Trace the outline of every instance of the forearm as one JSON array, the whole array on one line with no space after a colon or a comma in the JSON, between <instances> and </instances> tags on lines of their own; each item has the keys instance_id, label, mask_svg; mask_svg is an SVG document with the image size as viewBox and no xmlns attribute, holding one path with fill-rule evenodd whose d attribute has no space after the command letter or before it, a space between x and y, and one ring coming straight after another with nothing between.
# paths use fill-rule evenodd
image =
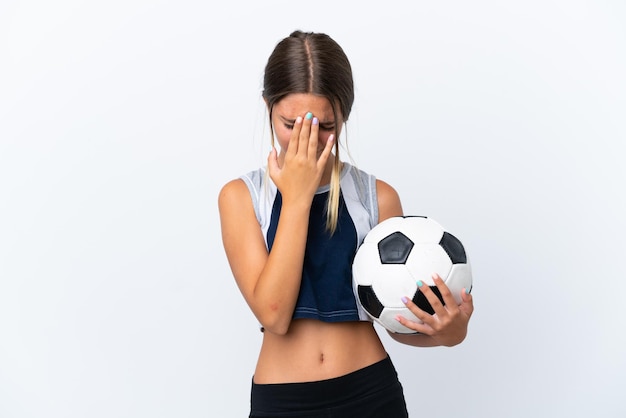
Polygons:
<instances>
[{"instance_id":1,"label":"forearm","mask_svg":"<svg viewBox=\"0 0 626 418\"><path fill-rule=\"evenodd\" d=\"M290 206L287 204L282 207L273 245L253 291L253 310L257 318L267 331L283 334L287 332L293 314L299 291L308 229L309 207Z\"/></svg>"},{"instance_id":2,"label":"forearm","mask_svg":"<svg viewBox=\"0 0 626 418\"><path fill-rule=\"evenodd\" d=\"M389 332L389 335L395 340L401 343L412 346L419 347L435 347L443 345L432 337L424 334L401 334ZM464 340L462 339L454 344L448 344L451 346L458 344Z\"/></svg>"}]
</instances>

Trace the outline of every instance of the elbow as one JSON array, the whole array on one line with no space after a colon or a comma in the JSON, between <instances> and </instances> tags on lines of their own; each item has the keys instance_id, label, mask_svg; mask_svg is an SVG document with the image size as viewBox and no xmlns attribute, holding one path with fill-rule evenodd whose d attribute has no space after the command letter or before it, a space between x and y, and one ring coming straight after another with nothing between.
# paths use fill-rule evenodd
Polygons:
<instances>
[{"instance_id":1,"label":"elbow","mask_svg":"<svg viewBox=\"0 0 626 418\"><path fill-rule=\"evenodd\" d=\"M277 335L283 336L287 334L291 321L291 315L288 316L284 315L280 315L276 313L271 313L264 315L257 315L257 319L261 324L263 332L270 332Z\"/></svg>"},{"instance_id":2,"label":"elbow","mask_svg":"<svg viewBox=\"0 0 626 418\"><path fill-rule=\"evenodd\" d=\"M285 325L280 323L275 323L261 322L262 326L262 329L261 327L262 332L269 332L276 335L282 336L286 335L289 329L289 324Z\"/></svg>"},{"instance_id":3,"label":"elbow","mask_svg":"<svg viewBox=\"0 0 626 418\"><path fill-rule=\"evenodd\" d=\"M285 336L286 335L288 331L288 327L276 326L269 327L265 326L262 326L261 330L265 333L265 332L269 332L275 335L281 336Z\"/></svg>"},{"instance_id":4,"label":"elbow","mask_svg":"<svg viewBox=\"0 0 626 418\"><path fill-rule=\"evenodd\" d=\"M292 303L286 303L278 298L272 298L269 300L257 297L253 299L254 303L249 303L255 316L261 325L265 332L270 332L277 335L285 335L289 330L295 307L295 301Z\"/></svg>"}]
</instances>

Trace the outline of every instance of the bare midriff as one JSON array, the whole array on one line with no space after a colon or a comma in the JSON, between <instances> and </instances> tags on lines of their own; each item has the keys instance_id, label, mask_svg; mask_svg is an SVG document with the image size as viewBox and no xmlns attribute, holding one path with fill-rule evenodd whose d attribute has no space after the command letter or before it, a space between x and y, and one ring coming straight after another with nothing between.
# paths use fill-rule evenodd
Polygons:
<instances>
[{"instance_id":1,"label":"bare midriff","mask_svg":"<svg viewBox=\"0 0 626 418\"><path fill-rule=\"evenodd\" d=\"M387 354L372 324L364 321L356 322L327 323L315 320L300 319L292 321L288 332L284 336L265 331L263 341L254 377L254 383L261 384L306 382L322 380L342 376L370 365L385 358Z\"/></svg>"}]
</instances>

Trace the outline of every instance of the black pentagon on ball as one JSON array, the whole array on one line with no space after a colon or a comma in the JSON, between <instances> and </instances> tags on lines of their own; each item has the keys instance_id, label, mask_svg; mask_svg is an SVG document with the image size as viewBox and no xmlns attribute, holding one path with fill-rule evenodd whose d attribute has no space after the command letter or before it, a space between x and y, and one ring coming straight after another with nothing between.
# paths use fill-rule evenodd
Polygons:
<instances>
[{"instance_id":1,"label":"black pentagon on ball","mask_svg":"<svg viewBox=\"0 0 626 418\"><path fill-rule=\"evenodd\" d=\"M418 289L414 296L412 300L420 309L432 315L435 313L435 312L430 303L427 299L425 295ZM432 291L436 295L443 305L445 305L443 298L439 290L436 286L429 286Z\"/></svg>"},{"instance_id":2,"label":"black pentagon on ball","mask_svg":"<svg viewBox=\"0 0 626 418\"><path fill-rule=\"evenodd\" d=\"M384 308L384 307L380 301L376 296L372 287L373 286L368 286L358 285L357 291L360 302L364 309L370 314L376 318L379 318Z\"/></svg>"},{"instance_id":3,"label":"black pentagon on ball","mask_svg":"<svg viewBox=\"0 0 626 418\"><path fill-rule=\"evenodd\" d=\"M378 249L380 260L382 264L405 264L412 249L414 244L408 237L401 232L397 231L380 240L378 244Z\"/></svg>"},{"instance_id":4,"label":"black pentagon on ball","mask_svg":"<svg viewBox=\"0 0 626 418\"><path fill-rule=\"evenodd\" d=\"M450 258L453 264L458 264L467 263L466 253L462 244L457 238L448 232L444 232L439 244L443 248Z\"/></svg>"}]
</instances>

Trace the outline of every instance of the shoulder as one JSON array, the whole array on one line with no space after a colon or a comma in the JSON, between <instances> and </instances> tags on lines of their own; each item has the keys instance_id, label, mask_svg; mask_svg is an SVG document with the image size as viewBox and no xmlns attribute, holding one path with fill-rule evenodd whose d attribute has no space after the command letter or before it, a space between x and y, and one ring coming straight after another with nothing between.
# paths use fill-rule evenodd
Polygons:
<instances>
[{"instance_id":1,"label":"shoulder","mask_svg":"<svg viewBox=\"0 0 626 418\"><path fill-rule=\"evenodd\" d=\"M378 193L379 198L400 198L397 192L391 185L386 182L382 180L377 178L376 181L377 195Z\"/></svg>"},{"instance_id":2,"label":"shoulder","mask_svg":"<svg viewBox=\"0 0 626 418\"><path fill-rule=\"evenodd\" d=\"M237 178L226 183L221 189L218 196L218 204L221 212L241 204L247 200L250 200L249 196L248 187L243 179Z\"/></svg>"},{"instance_id":3,"label":"shoulder","mask_svg":"<svg viewBox=\"0 0 626 418\"><path fill-rule=\"evenodd\" d=\"M223 186L219 193L218 200L220 204L230 202L233 200L240 203L242 199L250 200L248 198L258 195L258 191L261 189L265 177L263 169L256 169L258 170L251 171L237 178L230 181Z\"/></svg>"},{"instance_id":4,"label":"shoulder","mask_svg":"<svg viewBox=\"0 0 626 418\"><path fill-rule=\"evenodd\" d=\"M250 201L251 197L257 194L259 189L261 188L264 176L264 169L256 169L258 170L251 171L241 176L226 183L221 189L218 196L218 202L221 210L223 205L241 204L244 201Z\"/></svg>"},{"instance_id":5,"label":"shoulder","mask_svg":"<svg viewBox=\"0 0 626 418\"><path fill-rule=\"evenodd\" d=\"M379 222L394 216L403 216L403 211L399 195L393 187L384 181L377 179L376 182L376 187L378 204Z\"/></svg>"},{"instance_id":6,"label":"shoulder","mask_svg":"<svg viewBox=\"0 0 626 418\"><path fill-rule=\"evenodd\" d=\"M218 209L223 239L233 243L232 237L245 236L253 231L258 225L254 201L247 185L243 179L237 178L226 183L219 192L218 199Z\"/></svg>"}]
</instances>

